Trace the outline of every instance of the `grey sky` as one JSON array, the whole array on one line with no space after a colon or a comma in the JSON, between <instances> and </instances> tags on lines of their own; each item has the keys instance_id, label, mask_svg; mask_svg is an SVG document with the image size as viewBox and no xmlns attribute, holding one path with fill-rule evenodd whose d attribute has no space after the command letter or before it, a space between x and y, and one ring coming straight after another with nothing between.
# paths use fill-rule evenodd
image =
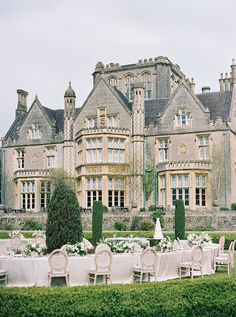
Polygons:
<instances>
[{"instance_id":1,"label":"grey sky","mask_svg":"<svg viewBox=\"0 0 236 317\"><path fill-rule=\"evenodd\" d=\"M55 109L63 107L63 99L64 93L70 79L77 96L77 106L81 106L92 87L92 73L97 62L101 61L105 64L112 62L125 64L137 62L141 58L147 58L161 55L166 56L174 63L178 64L187 77L193 77L197 85L196 89L199 93L202 86L207 85L211 86L212 90L218 90L218 81L220 72L228 72L232 58L236 56L235 26L236 14L236 0L164 0L98 0L39 0L0 0L0 43L1 47L0 64L0 136L4 136L14 119L17 101L16 89L20 88L29 92L28 101L28 108L32 103L36 93L43 105Z\"/></svg>"}]
</instances>

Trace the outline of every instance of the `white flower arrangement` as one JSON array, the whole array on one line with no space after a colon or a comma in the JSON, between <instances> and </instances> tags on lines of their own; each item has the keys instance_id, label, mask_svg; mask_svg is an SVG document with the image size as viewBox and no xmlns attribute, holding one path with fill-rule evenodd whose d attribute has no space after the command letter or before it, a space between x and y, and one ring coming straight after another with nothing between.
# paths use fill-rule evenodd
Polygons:
<instances>
[{"instance_id":1,"label":"white flower arrangement","mask_svg":"<svg viewBox=\"0 0 236 317\"><path fill-rule=\"evenodd\" d=\"M9 237L12 238L14 236L21 236L19 237L23 238L23 236L20 232L19 230L12 230L14 231L9 232Z\"/></svg>"},{"instance_id":2,"label":"white flower arrangement","mask_svg":"<svg viewBox=\"0 0 236 317\"><path fill-rule=\"evenodd\" d=\"M125 240L107 240L106 243L110 248L113 253L136 253L140 252L149 246L148 242L145 242L137 238L137 240L135 239L131 241Z\"/></svg>"},{"instance_id":3,"label":"white flower arrangement","mask_svg":"<svg viewBox=\"0 0 236 317\"><path fill-rule=\"evenodd\" d=\"M206 233L202 233L198 235L193 233L194 234L189 234L187 238L188 244L191 246L195 246L199 245L206 246L212 243L212 240L210 236Z\"/></svg>"},{"instance_id":4,"label":"white flower arrangement","mask_svg":"<svg viewBox=\"0 0 236 317\"><path fill-rule=\"evenodd\" d=\"M71 245L73 244L68 244L65 249L66 249L67 254L70 255L78 255L83 256L87 255L90 248L88 245L87 247L84 241L80 242L76 242L78 243Z\"/></svg>"},{"instance_id":5,"label":"white flower arrangement","mask_svg":"<svg viewBox=\"0 0 236 317\"><path fill-rule=\"evenodd\" d=\"M45 233L43 231L39 230L38 231L34 231L32 234L33 237L40 236L44 237L45 238L46 238Z\"/></svg>"},{"instance_id":6,"label":"white flower arrangement","mask_svg":"<svg viewBox=\"0 0 236 317\"><path fill-rule=\"evenodd\" d=\"M32 243L28 243L25 247L23 252L24 252L25 255L30 256L43 256L45 254L46 250L46 248L43 248L39 246L39 244Z\"/></svg>"},{"instance_id":7,"label":"white flower arrangement","mask_svg":"<svg viewBox=\"0 0 236 317\"><path fill-rule=\"evenodd\" d=\"M165 236L167 237L163 237L163 239L159 242L158 246L160 247L162 253L163 252L170 252L173 248L173 244L169 236Z\"/></svg>"}]
</instances>

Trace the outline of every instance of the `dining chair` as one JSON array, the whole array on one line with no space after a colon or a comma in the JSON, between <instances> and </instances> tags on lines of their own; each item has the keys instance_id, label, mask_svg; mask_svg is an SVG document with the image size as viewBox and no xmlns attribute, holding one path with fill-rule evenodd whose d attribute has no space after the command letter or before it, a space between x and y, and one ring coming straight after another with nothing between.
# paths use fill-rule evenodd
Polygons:
<instances>
[{"instance_id":1,"label":"dining chair","mask_svg":"<svg viewBox=\"0 0 236 317\"><path fill-rule=\"evenodd\" d=\"M110 284L112 283L111 278L111 276L112 254L108 245L104 244L101 244L96 247L94 259L95 269L90 269L89 272L89 283L93 283L95 285L97 282L99 276L101 276L104 284L104 281L107 285L109 279Z\"/></svg>"},{"instance_id":2,"label":"dining chair","mask_svg":"<svg viewBox=\"0 0 236 317\"><path fill-rule=\"evenodd\" d=\"M203 276L203 251L202 246L195 246L192 250L191 257L191 261L184 261L180 263L179 268L179 275L180 279L182 276L182 272L189 272L191 278L193 279L194 271L200 271L201 273L202 278Z\"/></svg>"},{"instance_id":3,"label":"dining chair","mask_svg":"<svg viewBox=\"0 0 236 317\"><path fill-rule=\"evenodd\" d=\"M156 262L157 258L156 257L156 253L154 249L150 247L149 247L142 251L142 252L140 256L140 265L133 266L133 282L138 282L140 283L144 281L145 281L146 274L149 282L151 276L154 276L155 282L156 280Z\"/></svg>"},{"instance_id":4,"label":"dining chair","mask_svg":"<svg viewBox=\"0 0 236 317\"><path fill-rule=\"evenodd\" d=\"M219 255L224 254L225 239L225 236L221 236L219 240Z\"/></svg>"},{"instance_id":5,"label":"dining chair","mask_svg":"<svg viewBox=\"0 0 236 317\"><path fill-rule=\"evenodd\" d=\"M14 235L11 237L10 244L8 248L10 250L16 252L18 252L22 250L22 240L21 235L17 235L19 234L15 235Z\"/></svg>"},{"instance_id":6,"label":"dining chair","mask_svg":"<svg viewBox=\"0 0 236 317\"><path fill-rule=\"evenodd\" d=\"M38 245L43 248L47 247L46 246L46 240L44 234L40 234L36 235L34 239L34 243Z\"/></svg>"},{"instance_id":7,"label":"dining chair","mask_svg":"<svg viewBox=\"0 0 236 317\"><path fill-rule=\"evenodd\" d=\"M7 277L7 271L2 268L2 260L0 263L0 281L4 281L5 285L7 284L7 279L8 275Z\"/></svg>"},{"instance_id":8,"label":"dining chair","mask_svg":"<svg viewBox=\"0 0 236 317\"><path fill-rule=\"evenodd\" d=\"M232 253L234 253L233 249L234 245L234 242L231 242L227 253L221 254L220 253L218 257L215 257L214 262L214 267L215 271L216 271L218 267L227 267L228 274L229 274L232 267L233 262L233 258Z\"/></svg>"},{"instance_id":9,"label":"dining chair","mask_svg":"<svg viewBox=\"0 0 236 317\"><path fill-rule=\"evenodd\" d=\"M69 287L69 271L67 270L68 262L68 256L66 252L61 249L54 249L50 254L48 260L50 268L48 275L50 286L51 284L52 278L57 277L65 277L67 287L68 285Z\"/></svg>"}]
</instances>

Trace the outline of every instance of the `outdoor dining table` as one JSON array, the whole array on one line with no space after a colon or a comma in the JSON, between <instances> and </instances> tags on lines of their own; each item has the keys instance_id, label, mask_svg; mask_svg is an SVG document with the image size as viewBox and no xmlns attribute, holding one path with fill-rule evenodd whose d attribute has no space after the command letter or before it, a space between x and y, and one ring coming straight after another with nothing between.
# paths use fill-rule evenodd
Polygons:
<instances>
[{"instance_id":1,"label":"outdoor dining table","mask_svg":"<svg viewBox=\"0 0 236 317\"><path fill-rule=\"evenodd\" d=\"M3 268L7 270L8 274L8 286L49 286L48 275L49 270L48 257L25 257L21 255L10 256L2 256L1 260ZM179 276L178 269L179 265L182 260L186 261L191 260L191 249L189 250L182 250L173 252L157 253L157 258L156 275L157 281L161 281L178 278ZM128 283L132 283L132 274L133 266L138 264L140 260L140 254L122 253L124 254L113 254L113 258L111 270L111 278L113 284ZM70 273L70 285L72 286L88 284L88 271L94 267L94 255L88 255L86 256L70 256L69 258L68 269ZM219 247L217 244L203 249L203 274L214 274L213 264L214 258L217 254Z\"/></svg>"}]
</instances>

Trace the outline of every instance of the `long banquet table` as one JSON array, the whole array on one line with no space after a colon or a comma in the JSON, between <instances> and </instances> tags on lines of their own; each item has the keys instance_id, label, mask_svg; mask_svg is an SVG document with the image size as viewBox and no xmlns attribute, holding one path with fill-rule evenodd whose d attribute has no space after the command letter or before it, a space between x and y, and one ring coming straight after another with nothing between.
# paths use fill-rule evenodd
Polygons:
<instances>
[{"instance_id":1,"label":"long banquet table","mask_svg":"<svg viewBox=\"0 0 236 317\"><path fill-rule=\"evenodd\" d=\"M48 261L48 257L19 257L5 256L1 258L3 268L7 270L8 274L8 286L49 286L48 278L49 266ZM179 277L178 271L178 267L182 259L185 261L191 260L191 250L183 250L185 251L180 251L164 253L157 253L157 258L156 275L157 281L162 281ZM130 283L132 280L132 270L133 266L138 264L140 259L140 254L114 254L113 257L111 273L112 283ZM94 268L94 255L88 255L86 256L73 256L69 257L68 269L70 273L70 284L71 286L88 284L88 270ZM210 247L204 248L203 255L203 274L214 274L213 265L214 258L217 254L218 250L218 245L214 245Z\"/></svg>"}]
</instances>

